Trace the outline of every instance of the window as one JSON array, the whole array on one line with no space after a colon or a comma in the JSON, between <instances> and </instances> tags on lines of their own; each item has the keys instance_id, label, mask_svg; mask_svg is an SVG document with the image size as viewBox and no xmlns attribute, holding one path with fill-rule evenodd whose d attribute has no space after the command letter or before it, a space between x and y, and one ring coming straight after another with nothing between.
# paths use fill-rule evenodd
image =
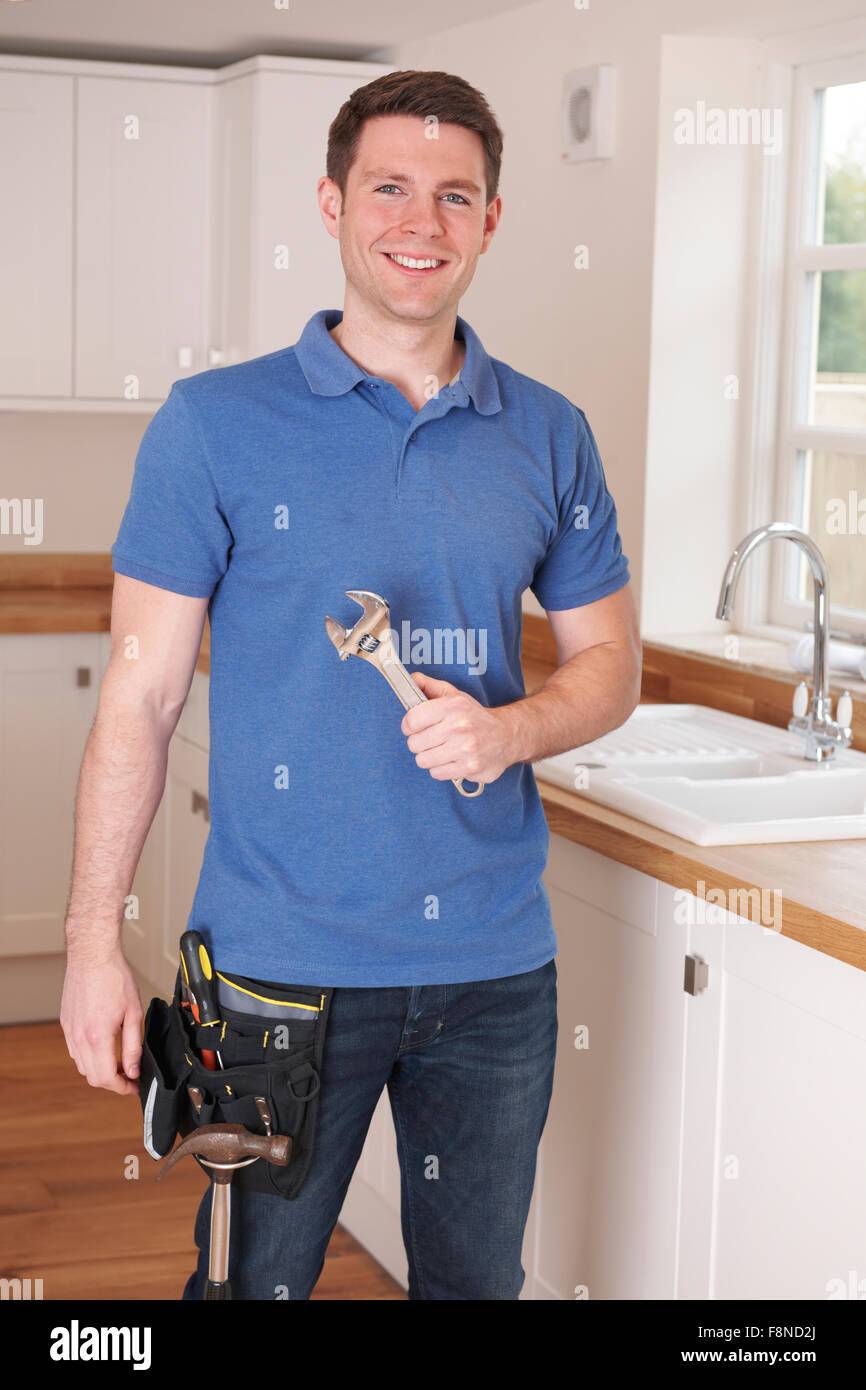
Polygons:
<instances>
[{"instance_id":1,"label":"window","mask_svg":"<svg viewBox=\"0 0 866 1390\"><path fill-rule=\"evenodd\" d=\"M787 254L787 291L784 315L785 369L782 385L775 518L792 521L813 536L827 561L833 629L855 633L866 631L866 54L796 68L791 128L791 198ZM769 618L777 624L801 628L812 612L812 581L808 564L796 546L780 545L774 559Z\"/></svg>"}]
</instances>

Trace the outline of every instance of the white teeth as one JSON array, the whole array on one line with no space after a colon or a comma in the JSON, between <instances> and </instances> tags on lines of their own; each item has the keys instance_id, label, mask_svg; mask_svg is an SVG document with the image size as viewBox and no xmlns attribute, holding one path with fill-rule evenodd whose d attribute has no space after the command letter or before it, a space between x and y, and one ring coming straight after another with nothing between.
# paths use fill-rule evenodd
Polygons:
<instances>
[{"instance_id":1,"label":"white teeth","mask_svg":"<svg viewBox=\"0 0 866 1390\"><path fill-rule=\"evenodd\" d=\"M436 259L419 260L393 253L387 253L389 258L408 268L434 268L443 262Z\"/></svg>"}]
</instances>

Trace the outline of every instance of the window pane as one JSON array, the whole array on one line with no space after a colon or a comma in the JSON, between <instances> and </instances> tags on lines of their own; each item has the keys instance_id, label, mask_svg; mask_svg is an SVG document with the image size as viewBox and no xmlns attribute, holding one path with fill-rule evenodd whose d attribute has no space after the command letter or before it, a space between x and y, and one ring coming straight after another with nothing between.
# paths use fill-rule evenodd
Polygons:
<instances>
[{"instance_id":1,"label":"window pane","mask_svg":"<svg viewBox=\"0 0 866 1390\"><path fill-rule=\"evenodd\" d=\"M838 270L819 273L819 315L815 371L811 383L808 423L820 426L866 429L866 270Z\"/></svg>"},{"instance_id":2,"label":"window pane","mask_svg":"<svg viewBox=\"0 0 866 1390\"><path fill-rule=\"evenodd\" d=\"M818 227L818 241L827 244L866 241L866 81L826 88L824 92L821 126L821 181L823 189L822 208L823 233Z\"/></svg>"},{"instance_id":3,"label":"window pane","mask_svg":"<svg viewBox=\"0 0 866 1390\"><path fill-rule=\"evenodd\" d=\"M866 456L816 451L800 455L800 493L802 514L798 524L815 540L828 566L831 609L845 608L866 612ZM801 560L795 553L792 569L794 578L793 598L811 602L813 591L810 568L804 556Z\"/></svg>"}]
</instances>

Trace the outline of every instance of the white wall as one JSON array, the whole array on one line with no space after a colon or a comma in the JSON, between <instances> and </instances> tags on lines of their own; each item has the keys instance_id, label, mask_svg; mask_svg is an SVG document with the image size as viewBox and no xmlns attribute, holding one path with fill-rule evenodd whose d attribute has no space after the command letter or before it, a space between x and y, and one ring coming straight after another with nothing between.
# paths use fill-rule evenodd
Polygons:
<instances>
[{"instance_id":1,"label":"white wall","mask_svg":"<svg viewBox=\"0 0 866 1390\"><path fill-rule=\"evenodd\" d=\"M781 150L766 156L758 145L680 144L674 140L675 112L714 108L744 110L762 107L762 80L766 59L764 45L748 40L666 37L662 42L658 173L656 197L650 352L650 381L646 463L641 625L643 636L723 630L714 615L721 580L731 548L749 530L745 502L754 364L750 352L760 186L760 161L787 157L787 125L780 122Z\"/></svg>"},{"instance_id":2,"label":"white wall","mask_svg":"<svg viewBox=\"0 0 866 1390\"><path fill-rule=\"evenodd\" d=\"M43 552L107 552L114 540L129 492L138 445L151 416L145 412L123 415L117 413L14 411L0 410L0 494L7 497L42 498L44 535L40 546L24 544L24 537L11 534L0 537L0 551L38 557Z\"/></svg>"}]
</instances>

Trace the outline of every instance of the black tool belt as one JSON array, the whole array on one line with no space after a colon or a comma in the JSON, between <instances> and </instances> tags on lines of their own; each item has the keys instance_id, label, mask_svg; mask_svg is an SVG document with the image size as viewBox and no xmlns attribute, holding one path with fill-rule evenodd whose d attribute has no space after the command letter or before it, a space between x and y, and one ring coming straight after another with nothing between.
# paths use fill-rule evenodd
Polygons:
<instances>
[{"instance_id":1,"label":"black tool belt","mask_svg":"<svg viewBox=\"0 0 866 1390\"><path fill-rule=\"evenodd\" d=\"M150 1001L145 1020L139 1086L143 1115L145 1149L155 1159L165 1158L179 1133L183 1138L199 1125L238 1122L254 1133L286 1134L292 1141L289 1164L283 1168L260 1160L235 1171L233 1186L276 1194L290 1200L297 1198L308 1172L313 1154L319 1100L322 1057L333 989L259 981L220 971L215 972L220 1022L206 1026L198 1025L181 997L181 974L179 970L171 1005L158 996ZM218 1053L223 1066L211 1071L201 1060L202 1049Z\"/></svg>"}]
</instances>

